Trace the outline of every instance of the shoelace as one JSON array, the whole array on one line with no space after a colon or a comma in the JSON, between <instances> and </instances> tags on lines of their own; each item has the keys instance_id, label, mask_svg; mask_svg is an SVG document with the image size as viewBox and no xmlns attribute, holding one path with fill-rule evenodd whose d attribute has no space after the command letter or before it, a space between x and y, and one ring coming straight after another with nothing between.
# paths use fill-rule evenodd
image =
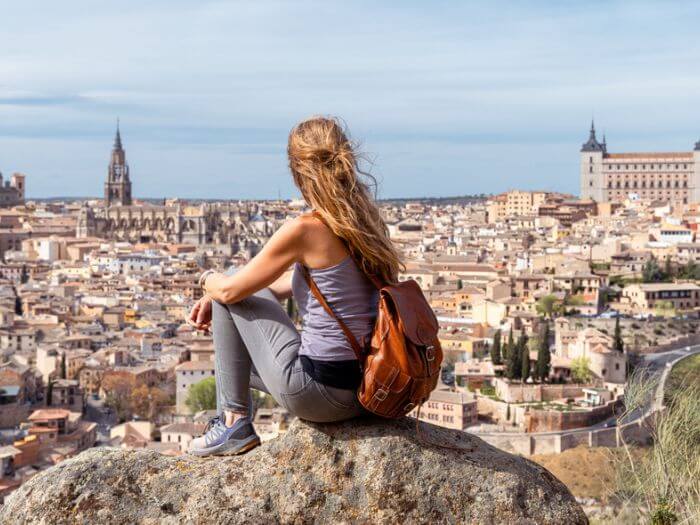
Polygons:
<instances>
[{"instance_id":1,"label":"shoelace","mask_svg":"<svg viewBox=\"0 0 700 525\"><path fill-rule=\"evenodd\" d=\"M205 434L205 441L209 444L215 441L226 431L226 427L221 419L217 417L217 419L207 431Z\"/></svg>"},{"instance_id":2,"label":"shoelace","mask_svg":"<svg viewBox=\"0 0 700 525\"><path fill-rule=\"evenodd\" d=\"M220 416L217 415L209 419L204 429L204 434L208 433L213 427L217 425L220 420Z\"/></svg>"}]
</instances>

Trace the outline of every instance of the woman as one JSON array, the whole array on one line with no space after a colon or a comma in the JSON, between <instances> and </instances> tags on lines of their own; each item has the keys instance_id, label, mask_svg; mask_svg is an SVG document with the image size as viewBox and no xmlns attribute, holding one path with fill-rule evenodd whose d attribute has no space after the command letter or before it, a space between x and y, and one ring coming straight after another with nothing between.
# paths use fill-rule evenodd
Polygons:
<instances>
[{"instance_id":1,"label":"woman","mask_svg":"<svg viewBox=\"0 0 700 525\"><path fill-rule=\"evenodd\" d=\"M360 415L364 411L355 396L362 372L353 350L338 324L313 297L302 274L303 264L330 305L351 330L358 341L368 341L377 312L377 291L366 276L374 275L386 282L395 282L402 263L367 186L361 179L357 153L337 119L318 117L301 122L290 133L288 145L289 166L296 185L313 212L285 223L250 262L236 271L223 273L206 272L199 278L205 294L190 311L189 322L201 330L212 326L215 352L218 416L211 421L204 435L192 441L190 453L201 456L243 453L260 443L251 423L252 411L249 387L269 393L282 406L298 417L317 422L340 421ZM303 331L299 334L278 301L292 296L296 300L303 322Z\"/></svg>"}]
</instances>

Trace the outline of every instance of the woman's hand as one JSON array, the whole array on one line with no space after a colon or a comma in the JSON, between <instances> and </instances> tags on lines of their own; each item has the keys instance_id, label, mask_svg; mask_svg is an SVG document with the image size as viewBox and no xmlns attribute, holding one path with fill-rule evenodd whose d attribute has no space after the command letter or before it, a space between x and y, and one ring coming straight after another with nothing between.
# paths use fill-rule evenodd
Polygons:
<instances>
[{"instance_id":1,"label":"woman's hand","mask_svg":"<svg viewBox=\"0 0 700 525\"><path fill-rule=\"evenodd\" d=\"M197 329L197 330L208 331L210 327L212 318L212 299L209 295L204 295L193 305L186 322Z\"/></svg>"}]
</instances>

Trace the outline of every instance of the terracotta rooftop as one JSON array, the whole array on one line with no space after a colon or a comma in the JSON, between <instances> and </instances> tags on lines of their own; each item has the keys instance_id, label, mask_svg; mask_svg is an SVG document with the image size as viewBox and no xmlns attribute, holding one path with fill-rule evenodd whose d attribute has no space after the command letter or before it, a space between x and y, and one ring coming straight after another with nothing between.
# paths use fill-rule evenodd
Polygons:
<instances>
[{"instance_id":1,"label":"terracotta rooftop","mask_svg":"<svg viewBox=\"0 0 700 525\"><path fill-rule=\"evenodd\" d=\"M69 417L70 411L63 409L40 409L35 411L27 418L31 421L49 419L61 419Z\"/></svg>"},{"instance_id":2,"label":"terracotta rooftop","mask_svg":"<svg viewBox=\"0 0 700 525\"><path fill-rule=\"evenodd\" d=\"M605 159L618 159L622 160L627 159L648 159L652 158L657 159L683 159L693 161L693 152L636 152L634 153L610 153L605 155Z\"/></svg>"}]
</instances>

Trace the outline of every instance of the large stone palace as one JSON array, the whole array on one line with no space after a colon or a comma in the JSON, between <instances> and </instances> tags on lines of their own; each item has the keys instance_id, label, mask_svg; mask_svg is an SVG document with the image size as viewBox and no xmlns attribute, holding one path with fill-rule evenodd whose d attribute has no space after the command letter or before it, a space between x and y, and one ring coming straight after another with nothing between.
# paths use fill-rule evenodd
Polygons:
<instances>
[{"instance_id":1,"label":"large stone palace","mask_svg":"<svg viewBox=\"0 0 700 525\"><path fill-rule=\"evenodd\" d=\"M76 234L80 239L94 236L133 242L162 242L204 245L210 244L233 253L243 249L254 254L274 230L271 221L260 215L254 203L204 203L196 205L188 205L177 200L158 204L132 201L132 183L119 128L117 127L105 184L103 206L91 207L85 202L79 213Z\"/></svg>"},{"instance_id":2,"label":"large stone palace","mask_svg":"<svg viewBox=\"0 0 700 525\"><path fill-rule=\"evenodd\" d=\"M685 152L615 153L608 153L605 137L600 143L597 138L594 124L592 122L588 141L582 145L580 161L580 198L603 202L619 202L630 198L667 201L678 204L696 203L700 201L700 140L695 144L694 151Z\"/></svg>"}]
</instances>

